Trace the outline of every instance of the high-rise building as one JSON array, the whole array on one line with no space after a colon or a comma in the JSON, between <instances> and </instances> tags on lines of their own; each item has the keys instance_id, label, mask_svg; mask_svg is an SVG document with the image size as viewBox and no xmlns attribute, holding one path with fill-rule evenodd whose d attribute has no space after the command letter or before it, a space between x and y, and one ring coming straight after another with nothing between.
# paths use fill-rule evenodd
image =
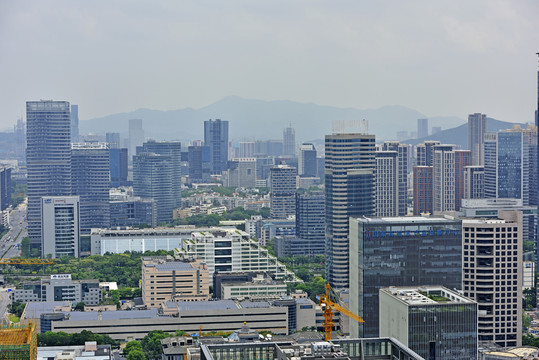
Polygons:
<instances>
[{"instance_id":1,"label":"high-rise building","mask_svg":"<svg viewBox=\"0 0 539 360\"><path fill-rule=\"evenodd\" d=\"M349 218L353 216L373 216L375 209L375 190L374 186L375 176L375 135L355 133L325 135L325 180L326 202L326 279L334 288L347 288L349 284Z\"/></svg>"},{"instance_id":2,"label":"high-rise building","mask_svg":"<svg viewBox=\"0 0 539 360\"><path fill-rule=\"evenodd\" d=\"M137 146L141 146L144 142L145 138L143 127L143 119L130 119L129 122L129 148L128 146L130 160L136 155L137 151Z\"/></svg>"},{"instance_id":3,"label":"high-rise building","mask_svg":"<svg viewBox=\"0 0 539 360\"><path fill-rule=\"evenodd\" d=\"M317 153L316 149L312 143L303 143L299 148L298 171L298 175L304 177L318 177L317 162Z\"/></svg>"},{"instance_id":4,"label":"high-rise building","mask_svg":"<svg viewBox=\"0 0 539 360\"><path fill-rule=\"evenodd\" d=\"M189 183L195 183L199 182L206 183L210 181L211 168L210 155L210 148L207 146L189 146L188 149Z\"/></svg>"},{"instance_id":5,"label":"high-rise building","mask_svg":"<svg viewBox=\"0 0 539 360\"><path fill-rule=\"evenodd\" d=\"M172 167L172 197L174 209L181 207L181 142L177 141L156 141L152 140L144 143L141 150L142 152L153 153L170 157L170 164Z\"/></svg>"},{"instance_id":6,"label":"high-rise building","mask_svg":"<svg viewBox=\"0 0 539 360\"><path fill-rule=\"evenodd\" d=\"M110 186L113 187L125 186L128 185L128 148L110 148Z\"/></svg>"},{"instance_id":7,"label":"high-rise building","mask_svg":"<svg viewBox=\"0 0 539 360\"><path fill-rule=\"evenodd\" d=\"M147 152L140 152L133 157L133 189L134 195L144 198L151 198L155 200L157 204L157 222L172 222L173 218L173 210L175 209L176 202L174 190L174 178L173 180L174 171L173 162L171 156Z\"/></svg>"},{"instance_id":8,"label":"high-rise building","mask_svg":"<svg viewBox=\"0 0 539 360\"><path fill-rule=\"evenodd\" d=\"M475 113L468 116L468 148L472 153L472 165L480 166L484 165L484 136L487 130L487 115L479 113Z\"/></svg>"},{"instance_id":9,"label":"high-rise building","mask_svg":"<svg viewBox=\"0 0 539 360\"><path fill-rule=\"evenodd\" d=\"M477 358L477 314L477 303L453 291L442 286L416 286L412 287L393 287L381 289L379 293L380 299L379 305L380 321L380 337L391 337L396 339L425 359L456 360L468 360Z\"/></svg>"},{"instance_id":10,"label":"high-rise building","mask_svg":"<svg viewBox=\"0 0 539 360\"><path fill-rule=\"evenodd\" d=\"M283 130L283 154L286 155L291 155L295 156L296 152L295 137L295 129L290 126Z\"/></svg>"},{"instance_id":11,"label":"high-rise building","mask_svg":"<svg viewBox=\"0 0 539 360\"><path fill-rule=\"evenodd\" d=\"M121 147L121 142L120 133L116 132L107 132L106 135L106 141L109 145L109 148L112 149L116 149Z\"/></svg>"},{"instance_id":12,"label":"high-rise building","mask_svg":"<svg viewBox=\"0 0 539 360\"><path fill-rule=\"evenodd\" d=\"M127 197L123 199L110 200L110 216L111 228L122 227L132 227L142 225L147 225L151 227L157 227L157 210L156 201L153 199L144 199L137 197Z\"/></svg>"},{"instance_id":13,"label":"high-rise building","mask_svg":"<svg viewBox=\"0 0 539 360\"><path fill-rule=\"evenodd\" d=\"M463 273L462 288L464 295L478 302L478 340L492 342L504 347L520 346L522 341L522 214L517 211L498 211L498 219L494 220L476 219L464 219L462 223L463 231L462 242L463 240L462 255L463 260L462 269Z\"/></svg>"},{"instance_id":14,"label":"high-rise building","mask_svg":"<svg viewBox=\"0 0 539 360\"><path fill-rule=\"evenodd\" d=\"M250 187L254 188L256 184L256 158L236 158L228 162L228 167L226 179L227 183L226 186L233 187Z\"/></svg>"},{"instance_id":15,"label":"high-rise building","mask_svg":"<svg viewBox=\"0 0 539 360\"><path fill-rule=\"evenodd\" d=\"M70 121L71 123L71 142L78 142L79 140L79 124L78 109L78 105L72 104L71 107Z\"/></svg>"},{"instance_id":16,"label":"high-rise building","mask_svg":"<svg viewBox=\"0 0 539 360\"><path fill-rule=\"evenodd\" d=\"M296 211L295 204L296 206L296 181L297 169L286 165L278 165L271 168L270 175L270 217L273 219L284 219L291 215L295 215Z\"/></svg>"},{"instance_id":17,"label":"high-rise building","mask_svg":"<svg viewBox=\"0 0 539 360\"><path fill-rule=\"evenodd\" d=\"M375 155L376 162L375 191L375 216L399 216L399 201L398 154L396 151L377 151Z\"/></svg>"},{"instance_id":18,"label":"high-rise building","mask_svg":"<svg viewBox=\"0 0 539 360\"><path fill-rule=\"evenodd\" d=\"M434 148L433 183L433 210L435 214L446 211L455 211L455 153L453 150L453 145L436 145Z\"/></svg>"},{"instance_id":19,"label":"high-rise building","mask_svg":"<svg viewBox=\"0 0 539 360\"><path fill-rule=\"evenodd\" d=\"M323 192L311 192L309 193L297 194L296 199L296 236L303 247L305 255L313 255L324 254L325 248L325 197Z\"/></svg>"},{"instance_id":20,"label":"high-rise building","mask_svg":"<svg viewBox=\"0 0 539 360\"><path fill-rule=\"evenodd\" d=\"M79 204L79 196L45 196L40 198L42 202L41 209L41 223L43 243L42 248L42 256L54 258L65 256L79 257L79 240L80 230L79 221L80 217Z\"/></svg>"},{"instance_id":21,"label":"high-rise building","mask_svg":"<svg viewBox=\"0 0 539 360\"><path fill-rule=\"evenodd\" d=\"M456 219L448 219L440 217L429 217L357 218L350 218L350 310L366 320L362 325L350 319L350 337L377 337L379 322L379 289L391 286L441 285L451 289L460 287L462 278L461 221Z\"/></svg>"},{"instance_id":22,"label":"high-rise building","mask_svg":"<svg viewBox=\"0 0 539 360\"><path fill-rule=\"evenodd\" d=\"M397 198L398 204L398 211L397 216L403 216L407 214L407 192L408 188L407 184L408 180L409 155L408 148L410 146L401 143L397 141L385 141L381 146L381 151L394 151L398 154L397 158L398 164L397 162L398 192Z\"/></svg>"},{"instance_id":23,"label":"high-rise building","mask_svg":"<svg viewBox=\"0 0 539 360\"><path fill-rule=\"evenodd\" d=\"M459 210L461 205L461 201L465 196L465 190L464 192L465 184L465 180L464 176L465 168L471 165L472 161L472 155L471 151L467 150L454 150L455 160L455 206L455 210Z\"/></svg>"},{"instance_id":24,"label":"high-rise building","mask_svg":"<svg viewBox=\"0 0 539 360\"><path fill-rule=\"evenodd\" d=\"M12 168L1 168L0 171L0 210L2 211L7 209L11 204L11 193L12 189L11 182L12 184L11 176Z\"/></svg>"},{"instance_id":25,"label":"high-rise building","mask_svg":"<svg viewBox=\"0 0 539 360\"><path fill-rule=\"evenodd\" d=\"M420 139L428 136L428 119L424 118L425 119L417 119L417 138L419 138Z\"/></svg>"},{"instance_id":26,"label":"high-rise building","mask_svg":"<svg viewBox=\"0 0 539 360\"><path fill-rule=\"evenodd\" d=\"M527 129L522 129L517 125L510 130L501 131L497 133L486 133L485 138L485 198L514 198L523 199L523 205L537 205L537 194L536 190L537 178L537 128L531 124Z\"/></svg>"},{"instance_id":27,"label":"high-rise building","mask_svg":"<svg viewBox=\"0 0 539 360\"><path fill-rule=\"evenodd\" d=\"M239 143L239 149L238 157L241 158L249 158L254 157L255 153L255 142L253 141L245 141Z\"/></svg>"},{"instance_id":28,"label":"high-rise building","mask_svg":"<svg viewBox=\"0 0 539 360\"><path fill-rule=\"evenodd\" d=\"M211 173L220 175L222 172L227 170L228 152L228 138L229 122L218 119L214 120L211 119L204 122L204 145L210 148L210 153Z\"/></svg>"},{"instance_id":29,"label":"high-rise building","mask_svg":"<svg viewBox=\"0 0 539 360\"><path fill-rule=\"evenodd\" d=\"M423 213L433 214L433 166L417 166L413 168L413 191L414 215L420 215Z\"/></svg>"},{"instance_id":30,"label":"high-rise building","mask_svg":"<svg viewBox=\"0 0 539 360\"><path fill-rule=\"evenodd\" d=\"M71 136L70 103L65 101L41 100L43 101L27 101L26 106L27 130L27 152L28 220L28 233L33 247L41 250L42 243L41 230L41 196L67 196L71 194Z\"/></svg>"},{"instance_id":31,"label":"high-rise building","mask_svg":"<svg viewBox=\"0 0 539 360\"><path fill-rule=\"evenodd\" d=\"M464 192L463 199L481 199L485 197L484 186L484 176L485 174L483 166L465 166L464 171Z\"/></svg>"},{"instance_id":32,"label":"high-rise building","mask_svg":"<svg viewBox=\"0 0 539 360\"><path fill-rule=\"evenodd\" d=\"M92 228L106 228L110 227L110 214L109 199L110 177L110 157L108 143L73 143L71 164L72 194L80 197L80 231L81 235L89 235Z\"/></svg>"},{"instance_id":33,"label":"high-rise building","mask_svg":"<svg viewBox=\"0 0 539 360\"><path fill-rule=\"evenodd\" d=\"M22 118L17 120L17 124L14 126L15 142L15 154L18 160L25 160L26 152L26 127L25 123Z\"/></svg>"},{"instance_id":34,"label":"high-rise building","mask_svg":"<svg viewBox=\"0 0 539 360\"><path fill-rule=\"evenodd\" d=\"M441 141L425 141L424 143L417 146L417 157L416 166L433 166L434 162L434 146L439 145Z\"/></svg>"}]
</instances>

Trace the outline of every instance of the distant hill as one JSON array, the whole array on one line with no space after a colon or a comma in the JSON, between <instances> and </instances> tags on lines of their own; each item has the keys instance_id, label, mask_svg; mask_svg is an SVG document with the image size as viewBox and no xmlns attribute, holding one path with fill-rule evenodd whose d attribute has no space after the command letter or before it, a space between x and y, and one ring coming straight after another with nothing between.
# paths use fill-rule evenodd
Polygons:
<instances>
[{"instance_id":1,"label":"distant hill","mask_svg":"<svg viewBox=\"0 0 539 360\"><path fill-rule=\"evenodd\" d=\"M90 133L103 134L107 132L120 132L124 138L128 136L128 119L143 118L143 125L147 137L158 139L169 139L190 140L203 138L203 120L219 118L230 121L229 138L239 140L245 138L268 139L282 138L282 129L290 124L296 129L296 141L302 141L323 138L325 134L332 134L332 120L368 120L369 132L376 135L377 141L395 139L398 131L415 131L417 127L417 119L427 117L415 110L402 106L385 106L378 109L369 109L341 108L289 101L267 101L248 99L235 96L230 96L200 109L184 109L165 111L146 109L139 109L131 112L114 114L103 117L80 121L79 125L81 133ZM440 126L445 129L463 124L466 120L456 117L430 117L429 126Z\"/></svg>"},{"instance_id":2,"label":"distant hill","mask_svg":"<svg viewBox=\"0 0 539 360\"><path fill-rule=\"evenodd\" d=\"M425 141L426 140L437 140L445 144L451 144L460 145L462 149L468 149L468 127L467 123L456 127L445 130L430 136L418 139L408 140L402 141L404 143L416 145ZM509 129L517 123L506 122L487 117L487 131L492 132L496 132L500 130ZM525 124L517 124L523 127L528 126Z\"/></svg>"}]
</instances>

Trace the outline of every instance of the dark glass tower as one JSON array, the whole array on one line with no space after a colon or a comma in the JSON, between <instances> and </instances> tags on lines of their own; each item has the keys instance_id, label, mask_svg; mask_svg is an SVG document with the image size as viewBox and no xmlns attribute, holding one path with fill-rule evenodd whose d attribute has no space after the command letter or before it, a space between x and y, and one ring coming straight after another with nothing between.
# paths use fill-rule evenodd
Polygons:
<instances>
[{"instance_id":1,"label":"dark glass tower","mask_svg":"<svg viewBox=\"0 0 539 360\"><path fill-rule=\"evenodd\" d=\"M353 216L372 216L374 212L375 191L374 184L375 158L375 135L355 133L351 134L341 134L325 135L325 179L326 201L326 275L329 282L334 288L348 288L349 284L349 218Z\"/></svg>"},{"instance_id":2,"label":"dark glass tower","mask_svg":"<svg viewBox=\"0 0 539 360\"><path fill-rule=\"evenodd\" d=\"M210 148L211 173L220 175L222 172L227 170L228 153L228 121L223 121L219 119L213 120L210 119L204 122L204 144Z\"/></svg>"}]
</instances>

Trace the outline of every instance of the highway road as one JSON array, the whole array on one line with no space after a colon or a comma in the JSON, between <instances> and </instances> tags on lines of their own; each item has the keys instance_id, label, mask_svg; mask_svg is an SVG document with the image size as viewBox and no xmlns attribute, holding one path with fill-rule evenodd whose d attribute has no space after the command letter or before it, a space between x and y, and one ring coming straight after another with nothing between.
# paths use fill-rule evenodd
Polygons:
<instances>
[{"instance_id":1,"label":"highway road","mask_svg":"<svg viewBox=\"0 0 539 360\"><path fill-rule=\"evenodd\" d=\"M22 203L10 213L10 230L0 240L0 255L4 258L10 258L20 256L21 251L18 246L21 242L23 238L27 236L26 208L26 204Z\"/></svg>"}]
</instances>

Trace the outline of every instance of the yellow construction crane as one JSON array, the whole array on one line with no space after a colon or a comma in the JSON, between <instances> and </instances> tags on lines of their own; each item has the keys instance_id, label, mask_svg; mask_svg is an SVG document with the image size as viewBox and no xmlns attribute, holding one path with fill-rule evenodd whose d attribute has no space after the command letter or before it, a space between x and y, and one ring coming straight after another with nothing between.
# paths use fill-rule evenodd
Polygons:
<instances>
[{"instance_id":1,"label":"yellow construction crane","mask_svg":"<svg viewBox=\"0 0 539 360\"><path fill-rule=\"evenodd\" d=\"M328 341L332 339L332 330L334 325L333 320L333 311L336 310L342 314L347 316L361 323L365 322L361 317L355 314L348 309L336 303L331 300L331 288L328 282L325 286L325 294L319 296L319 304L322 308L324 317L324 322L325 340Z\"/></svg>"},{"instance_id":2,"label":"yellow construction crane","mask_svg":"<svg viewBox=\"0 0 539 360\"><path fill-rule=\"evenodd\" d=\"M50 259L35 259L13 258L7 258L5 259L0 259L0 265L52 265L54 260Z\"/></svg>"}]
</instances>

